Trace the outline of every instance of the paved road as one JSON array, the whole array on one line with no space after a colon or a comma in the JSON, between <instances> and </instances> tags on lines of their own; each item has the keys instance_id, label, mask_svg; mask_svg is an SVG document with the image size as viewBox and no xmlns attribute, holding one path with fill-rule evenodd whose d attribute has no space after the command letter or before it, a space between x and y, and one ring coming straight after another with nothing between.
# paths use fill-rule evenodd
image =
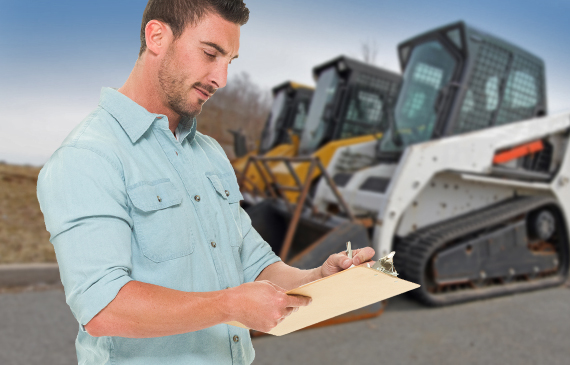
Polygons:
<instances>
[{"instance_id":1,"label":"paved road","mask_svg":"<svg viewBox=\"0 0 570 365\"><path fill-rule=\"evenodd\" d=\"M283 337L266 337L253 339L257 354L255 364L328 364L466 364L567 364L570 358L570 287L565 287L438 309L424 308L404 296L392 299L383 315L374 319L294 333ZM77 331L77 325L64 301L63 293L58 290L0 294L0 365L66 365L76 364L74 341Z\"/></svg>"}]
</instances>

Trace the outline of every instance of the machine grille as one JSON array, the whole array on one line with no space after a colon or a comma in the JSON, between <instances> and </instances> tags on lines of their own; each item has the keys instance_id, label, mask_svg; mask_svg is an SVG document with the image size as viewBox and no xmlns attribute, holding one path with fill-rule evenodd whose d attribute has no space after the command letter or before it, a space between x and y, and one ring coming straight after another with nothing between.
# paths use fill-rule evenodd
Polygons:
<instances>
[{"instance_id":1,"label":"machine grille","mask_svg":"<svg viewBox=\"0 0 570 365\"><path fill-rule=\"evenodd\" d=\"M454 134L458 134L481 129L496 125L501 125L531 118L544 111L544 104L544 78L542 65L522 55L508 51L495 44L484 41L481 46L471 80L462 105Z\"/></svg>"},{"instance_id":2,"label":"machine grille","mask_svg":"<svg viewBox=\"0 0 570 365\"><path fill-rule=\"evenodd\" d=\"M505 86L504 96L496 120L496 125L500 125L531 118L536 114L537 105L543 105L544 95L543 86L539 80L544 80L543 72L543 68L539 65L521 56L516 56L513 61L510 73Z\"/></svg>"},{"instance_id":3,"label":"machine grille","mask_svg":"<svg viewBox=\"0 0 570 365\"><path fill-rule=\"evenodd\" d=\"M351 178L353 174L347 173L338 173L333 176L333 180L338 187L345 187Z\"/></svg>"},{"instance_id":4,"label":"machine grille","mask_svg":"<svg viewBox=\"0 0 570 365\"><path fill-rule=\"evenodd\" d=\"M503 49L490 43L484 42L482 45L477 59L472 78L464 99L454 134L458 134L481 129L488 127L492 125L495 112L499 105L500 85L503 77L508 69L510 57L510 53Z\"/></svg>"},{"instance_id":5,"label":"machine grille","mask_svg":"<svg viewBox=\"0 0 570 365\"><path fill-rule=\"evenodd\" d=\"M386 190L390 182L390 178L376 177L372 176L372 177L367 178L364 183L360 186L360 190L376 192L377 193L384 193Z\"/></svg>"}]
</instances>

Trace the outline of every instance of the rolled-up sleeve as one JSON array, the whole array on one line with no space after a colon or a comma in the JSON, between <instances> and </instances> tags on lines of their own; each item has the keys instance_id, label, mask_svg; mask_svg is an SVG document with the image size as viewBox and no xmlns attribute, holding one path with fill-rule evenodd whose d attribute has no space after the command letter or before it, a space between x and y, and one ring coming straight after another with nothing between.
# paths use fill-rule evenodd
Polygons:
<instances>
[{"instance_id":1,"label":"rolled-up sleeve","mask_svg":"<svg viewBox=\"0 0 570 365\"><path fill-rule=\"evenodd\" d=\"M252 226L250 216L240 207L240 220L242 223L242 231L244 235L241 253L241 259L244 270L244 276L245 282L253 282L266 267L281 260L273 251L269 244L266 242Z\"/></svg>"},{"instance_id":2,"label":"rolled-up sleeve","mask_svg":"<svg viewBox=\"0 0 570 365\"><path fill-rule=\"evenodd\" d=\"M63 147L58 150L44 167L39 175L37 193L51 241L55 249L62 282L65 290L66 300L78 322L82 325L86 324L113 300L121 288L128 282L132 280L129 276L132 268L131 257L131 231L133 223L128 212L126 191L123 177L119 165L98 151L74 147Z\"/></svg>"}]
</instances>

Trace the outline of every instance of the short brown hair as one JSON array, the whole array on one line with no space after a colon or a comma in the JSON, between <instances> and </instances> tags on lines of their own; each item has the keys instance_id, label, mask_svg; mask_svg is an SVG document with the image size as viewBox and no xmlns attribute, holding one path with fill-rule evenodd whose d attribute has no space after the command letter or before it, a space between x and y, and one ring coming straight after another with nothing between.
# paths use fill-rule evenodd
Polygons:
<instances>
[{"instance_id":1,"label":"short brown hair","mask_svg":"<svg viewBox=\"0 0 570 365\"><path fill-rule=\"evenodd\" d=\"M149 21L154 20L159 20L169 25L173 33L175 39L180 37L187 25L190 24L195 25L206 13L213 12L219 15L227 21L242 25L246 24L249 18L249 11L243 0L149 0L143 14L140 36L141 44L139 56L146 50L146 45L145 28Z\"/></svg>"}]
</instances>

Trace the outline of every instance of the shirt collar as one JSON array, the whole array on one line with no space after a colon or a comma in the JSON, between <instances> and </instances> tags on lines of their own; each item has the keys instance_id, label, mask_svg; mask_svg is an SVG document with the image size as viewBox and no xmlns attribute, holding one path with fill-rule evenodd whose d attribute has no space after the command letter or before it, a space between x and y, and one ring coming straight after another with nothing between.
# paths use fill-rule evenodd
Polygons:
<instances>
[{"instance_id":1,"label":"shirt collar","mask_svg":"<svg viewBox=\"0 0 570 365\"><path fill-rule=\"evenodd\" d=\"M190 144L194 138L196 131L197 125L196 118L182 118L177 128L178 137L181 144L187 137Z\"/></svg>"},{"instance_id":2,"label":"shirt collar","mask_svg":"<svg viewBox=\"0 0 570 365\"><path fill-rule=\"evenodd\" d=\"M99 105L113 116L119 123L125 131L133 143L136 143L149 128L156 119L163 119L166 123L166 128L168 129L167 117L163 115L148 112L146 109L115 89L109 88L102 88ZM187 137L191 143L196 133L196 118L182 118L178 127L181 144Z\"/></svg>"}]
</instances>

